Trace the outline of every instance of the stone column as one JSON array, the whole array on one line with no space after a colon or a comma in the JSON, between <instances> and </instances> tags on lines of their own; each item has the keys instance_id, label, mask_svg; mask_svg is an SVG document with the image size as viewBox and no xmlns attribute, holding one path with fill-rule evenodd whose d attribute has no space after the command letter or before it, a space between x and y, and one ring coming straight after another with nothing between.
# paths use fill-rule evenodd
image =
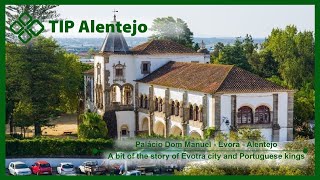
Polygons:
<instances>
[{"instance_id":1,"label":"stone column","mask_svg":"<svg viewBox=\"0 0 320 180\"><path fill-rule=\"evenodd\" d=\"M294 101L294 93L295 92L291 91L289 92L288 93L288 112L287 117L288 115L287 124L287 141L292 141L293 139L293 117Z\"/></svg>"},{"instance_id":2,"label":"stone column","mask_svg":"<svg viewBox=\"0 0 320 180\"><path fill-rule=\"evenodd\" d=\"M169 136L170 128L169 124L170 114L170 107L169 103L170 99L170 90L168 87L165 91L165 102L164 100L165 104L165 120L164 118L165 122L165 137L168 137Z\"/></svg>"},{"instance_id":3,"label":"stone column","mask_svg":"<svg viewBox=\"0 0 320 180\"><path fill-rule=\"evenodd\" d=\"M215 94L214 96L215 102L214 107L215 105L215 110L214 114L215 118L214 127L215 125L216 130L220 130L221 122L220 118L221 120L221 95L219 94Z\"/></svg>"},{"instance_id":4,"label":"stone column","mask_svg":"<svg viewBox=\"0 0 320 180\"><path fill-rule=\"evenodd\" d=\"M237 111L236 105L237 103L237 96L235 95L231 95L231 114L230 127L234 129L237 127L236 117Z\"/></svg>"},{"instance_id":5,"label":"stone column","mask_svg":"<svg viewBox=\"0 0 320 180\"><path fill-rule=\"evenodd\" d=\"M121 85L120 90L120 105L123 105L124 103L124 98L122 97L124 97L123 93L123 89L124 89Z\"/></svg>"},{"instance_id":6,"label":"stone column","mask_svg":"<svg viewBox=\"0 0 320 180\"><path fill-rule=\"evenodd\" d=\"M135 115L135 134L136 136L139 131L139 114L138 110L139 106L139 84L137 83L135 83L134 96L135 94L134 99L135 97L135 102L134 106L135 105L134 109Z\"/></svg>"},{"instance_id":7,"label":"stone column","mask_svg":"<svg viewBox=\"0 0 320 180\"><path fill-rule=\"evenodd\" d=\"M186 90L183 94L183 98L182 109L183 107L182 114L183 112L182 119L182 135L183 137L187 135L188 133L188 131L187 126L189 121L188 116L189 111L188 102L188 93Z\"/></svg>"},{"instance_id":8,"label":"stone column","mask_svg":"<svg viewBox=\"0 0 320 180\"><path fill-rule=\"evenodd\" d=\"M280 127L278 123L278 94L273 94L273 111L272 128L272 141L277 142L279 141L279 137Z\"/></svg>"},{"instance_id":9,"label":"stone column","mask_svg":"<svg viewBox=\"0 0 320 180\"><path fill-rule=\"evenodd\" d=\"M207 94L205 94L202 99L202 124L201 128L204 134L206 133L204 132L207 128L208 122L208 117L207 119L208 115L208 98Z\"/></svg>"},{"instance_id":10,"label":"stone column","mask_svg":"<svg viewBox=\"0 0 320 180\"><path fill-rule=\"evenodd\" d=\"M152 84L149 88L149 113L150 121L149 126L150 124L149 129L149 134L150 136L153 132L153 127L154 111L154 103L153 99L154 95L154 88Z\"/></svg>"},{"instance_id":11,"label":"stone column","mask_svg":"<svg viewBox=\"0 0 320 180\"><path fill-rule=\"evenodd\" d=\"M106 88L104 92L104 100L105 104L104 108L105 106L105 111L111 110L110 109L110 105L111 107L110 103L111 105L110 96L110 88Z\"/></svg>"}]
</instances>

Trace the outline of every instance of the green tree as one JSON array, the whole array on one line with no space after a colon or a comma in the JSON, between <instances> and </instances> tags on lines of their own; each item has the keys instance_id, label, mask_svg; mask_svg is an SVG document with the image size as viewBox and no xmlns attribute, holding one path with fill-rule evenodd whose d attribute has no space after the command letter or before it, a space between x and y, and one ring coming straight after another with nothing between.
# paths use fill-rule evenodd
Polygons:
<instances>
[{"instance_id":1,"label":"green tree","mask_svg":"<svg viewBox=\"0 0 320 180\"><path fill-rule=\"evenodd\" d=\"M189 28L186 22L179 18L175 19L174 18L169 16L169 17L156 18L153 21L152 27L149 29L154 32L151 37L148 38L153 39L165 39L174 41L188 47L192 48L193 42L193 34Z\"/></svg>"},{"instance_id":2,"label":"green tree","mask_svg":"<svg viewBox=\"0 0 320 180\"><path fill-rule=\"evenodd\" d=\"M279 76L278 70L279 68L278 62L276 62L272 55L272 52L267 50L263 50L259 52L260 53L255 52L251 55L248 61L251 66L254 73L257 74L262 77L266 78L270 78L273 76Z\"/></svg>"},{"instance_id":3,"label":"green tree","mask_svg":"<svg viewBox=\"0 0 320 180\"><path fill-rule=\"evenodd\" d=\"M108 131L107 126L105 122L102 118L101 116L96 113L91 113L87 112L87 113L81 115L80 118L82 121L79 127L78 132L79 138L89 139L106 138L107 138L107 135Z\"/></svg>"},{"instance_id":4,"label":"green tree","mask_svg":"<svg viewBox=\"0 0 320 180\"><path fill-rule=\"evenodd\" d=\"M200 49L199 43L195 43L193 47L194 50L196 51Z\"/></svg>"},{"instance_id":5,"label":"green tree","mask_svg":"<svg viewBox=\"0 0 320 180\"><path fill-rule=\"evenodd\" d=\"M237 38L234 43L233 45L227 45L222 48L221 53L215 62L219 63L220 64L224 64L235 65L246 70L251 71L251 67L246 56L246 54L244 50L243 43L240 39L241 38Z\"/></svg>"},{"instance_id":6,"label":"green tree","mask_svg":"<svg viewBox=\"0 0 320 180\"><path fill-rule=\"evenodd\" d=\"M284 30L280 29L273 29L271 33L261 47L266 50L271 51L275 61L279 63L279 71L281 79L286 83L288 87L298 89L302 87L306 84L311 82L312 84L314 77L314 41L313 32L309 31L299 32L296 27L292 25L293 26L287 26Z\"/></svg>"},{"instance_id":7,"label":"green tree","mask_svg":"<svg viewBox=\"0 0 320 180\"><path fill-rule=\"evenodd\" d=\"M27 70L26 68L27 64L27 61L22 61L23 58L24 60L23 54L25 50L26 49L16 44L11 43L7 43L6 46L6 102L6 122L9 123L10 127L10 134L12 134L14 125L13 118L13 111L15 107L15 105L21 101L21 99L25 98L29 88L28 89L29 84L28 79L26 74Z\"/></svg>"},{"instance_id":8,"label":"green tree","mask_svg":"<svg viewBox=\"0 0 320 180\"><path fill-rule=\"evenodd\" d=\"M32 104L28 102L20 101L20 102L16 104L14 109L13 111L14 125L21 128L21 135L23 131L23 137L25 137L26 129L27 128L32 125L33 125L33 122L31 118L32 114Z\"/></svg>"},{"instance_id":9,"label":"green tree","mask_svg":"<svg viewBox=\"0 0 320 180\"><path fill-rule=\"evenodd\" d=\"M50 38L45 38L40 36L40 37L35 38L27 45L8 43L6 45L6 67L7 73L6 84L7 116L9 124L13 124L12 114L16 104L21 101L28 102L32 105L32 113L31 118L34 123L36 136L41 135L41 126L47 125L52 118L58 115L58 110L65 112L73 112L77 109L79 97L83 91L83 77L82 72L90 68L81 64L78 60L77 56L67 53L58 46L57 42Z\"/></svg>"},{"instance_id":10,"label":"green tree","mask_svg":"<svg viewBox=\"0 0 320 180\"><path fill-rule=\"evenodd\" d=\"M222 50L223 50L224 46L225 45L221 42L218 42L218 43L214 45L214 49L212 53L212 56L215 58L217 58Z\"/></svg>"},{"instance_id":11,"label":"green tree","mask_svg":"<svg viewBox=\"0 0 320 180\"><path fill-rule=\"evenodd\" d=\"M32 17L37 19L42 22L44 22L48 20L55 19L59 17L59 14L54 9L58 6L56 5L7 5L6 8L5 13L7 18L6 21L6 40L10 42L14 42L17 38L16 37L10 30L10 25L18 18L21 13L25 12L29 13Z\"/></svg>"},{"instance_id":12,"label":"green tree","mask_svg":"<svg viewBox=\"0 0 320 180\"><path fill-rule=\"evenodd\" d=\"M79 57L73 54L71 54L65 53L63 58L59 64L60 66L61 75L62 79L62 83L60 85L60 109L64 112L71 112L71 113L76 111L78 107L79 101L80 96L83 85L83 74L81 62L79 62Z\"/></svg>"}]
</instances>

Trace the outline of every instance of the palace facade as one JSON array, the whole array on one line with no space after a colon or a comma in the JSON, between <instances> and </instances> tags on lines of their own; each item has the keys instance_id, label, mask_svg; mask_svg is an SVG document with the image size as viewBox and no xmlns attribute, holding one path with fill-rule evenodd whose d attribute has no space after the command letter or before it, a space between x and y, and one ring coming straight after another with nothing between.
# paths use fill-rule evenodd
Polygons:
<instances>
[{"instance_id":1,"label":"palace facade","mask_svg":"<svg viewBox=\"0 0 320 180\"><path fill-rule=\"evenodd\" d=\"M217 131L221 131L225 133L245 127L260 130L267 141L291 141L293 137L293 103L294 91L285 88L268 81L258 76L233 65L226 65L210 64L210 55L203 43L197 52L172 41L166 40L152 40L129 49L125 39L122 34L116 33L108 33L99 52L94 56L94 68L85 73L85 111L97 112L103 116L107 123L110 136L120 138L133 137L140 133L157 134L167 137L171 135L178 136L204 137L204 131L208 128L214 127Z\"/></svg>"}]
</instances>

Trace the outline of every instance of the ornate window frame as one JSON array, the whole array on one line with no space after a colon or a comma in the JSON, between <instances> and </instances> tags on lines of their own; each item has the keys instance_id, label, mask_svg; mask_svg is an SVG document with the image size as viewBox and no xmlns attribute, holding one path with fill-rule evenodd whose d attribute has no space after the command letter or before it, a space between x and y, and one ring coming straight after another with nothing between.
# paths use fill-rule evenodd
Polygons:
<instances>
[{"instance_id":1,"label":"ornate window frame","mask_svg":"<svg viewBox=\"0 0 320 180\"><path fill-rule=\"evenodd\" d=\"M126 67L125 63L123 64L119 63L121 62L119 60L118 64L114 64L113 66L114 82L117 81L119 81L126 82L125 75L125 71ZM123 72L120 74L116 73L118 72Z\"/></svg>"}]
</instances>

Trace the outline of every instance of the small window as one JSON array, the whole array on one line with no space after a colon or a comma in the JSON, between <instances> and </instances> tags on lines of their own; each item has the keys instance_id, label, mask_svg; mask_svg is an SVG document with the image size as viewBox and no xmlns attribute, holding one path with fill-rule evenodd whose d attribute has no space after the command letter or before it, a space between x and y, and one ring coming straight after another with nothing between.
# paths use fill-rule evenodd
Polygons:
<instances>
[{"instance_id":1,"label":"small window","mask_svg":"<svg viewBox=\"0 0 320 180\"><path fill-rule=\"evenodd\" d=\"M123 69L116 69L116 75L117 77L122 76L123 76Z\"/></svg>"},{"instance_id":2,"label":"small window","mask_svg":"<svg viewBox=\"0 0 320 180\"><path fill-rule=\"evenodd\" d=\"M150 62L142 62L141 67L141 73L144 74L149 74L150 72L150 64L151 66Z\"/></svg>"},{"instance_id":3,"label":"small window","mask_svg":"<svg viewBox=\"0 0 320 180\"><path fill-rule=\"evenodd\" d=\"M148 64L144 63L146 64L143 64L143 72L148 72Z\"/></svg>"}]
</instances>

